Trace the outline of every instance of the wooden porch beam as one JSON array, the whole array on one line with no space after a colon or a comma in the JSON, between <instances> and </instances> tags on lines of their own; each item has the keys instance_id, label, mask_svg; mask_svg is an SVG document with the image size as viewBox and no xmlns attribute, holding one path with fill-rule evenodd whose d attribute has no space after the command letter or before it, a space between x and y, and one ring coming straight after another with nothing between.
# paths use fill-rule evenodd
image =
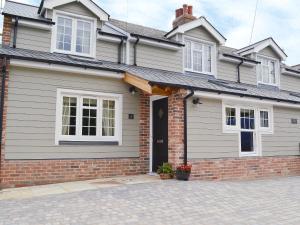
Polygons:
<instances>
[{"instance_id":1,"label":"wooden porch beam","mask_svg":"<svg viewBox=\"0 0 300 225\"><path fill-rule=\"evenodd\" d=\"M144 91L149 94L152 94L152 89L151 85L149 85L148 81L133 75L127 72L126 71L125 76L123 79L124 81L125 82L134 86Z\"/></svg>"}]
</instances>

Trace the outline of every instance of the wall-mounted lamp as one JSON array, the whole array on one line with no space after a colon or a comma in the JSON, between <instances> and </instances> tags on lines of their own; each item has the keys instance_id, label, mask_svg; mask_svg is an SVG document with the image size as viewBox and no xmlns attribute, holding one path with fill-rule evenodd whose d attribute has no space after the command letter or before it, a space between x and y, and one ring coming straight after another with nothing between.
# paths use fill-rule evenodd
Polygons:
<instances>
[{"instance_id":1,"label":"wall-mounted lamp","mask_svg":"<svg viewBox=\"0 0 300 225\"><path fill-rule=\"evenodd\" d=\"M194 98L192 101L192 102L194 105L199 104L203 104L200 102L200 98Z\"/></svg>"},{"instance_id":2,"label":"wall-mounted lamp","mask_svg":"<svg viewBox=\"0 0 300 225\"><path fill-rule=\"evenodd\" d=\"M137 89L136 91L135 86L134 88L133 86L129 88L129 92L133 95L135 95L137 93Z\"/></svg>"}]
</instances>

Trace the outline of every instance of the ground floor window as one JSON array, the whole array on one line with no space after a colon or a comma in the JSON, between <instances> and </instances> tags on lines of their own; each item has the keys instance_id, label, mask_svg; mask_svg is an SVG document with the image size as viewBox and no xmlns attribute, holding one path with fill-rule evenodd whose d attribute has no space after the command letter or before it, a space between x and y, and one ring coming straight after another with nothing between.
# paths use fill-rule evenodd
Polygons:
<instances>
[{"instance_id":1,"label":"ground floor window","mask_svg":"<svg viewBox=\"0 0 300 225\"><path fill-rule=\"evenodd\" d=\"M57 104L56 127L56 141L58 145L60 141L108 141L121 142L121 137L122 125L121 121L122 109L122 95L94 92L67 90L58 89L57 94Z\"/></svg>"},{"instance_id":2,"label":"ground floor window","mask_svg":"<svg viewBox=\"0 0 300 225\"><path fill-rule=\"evenodd\" d=\"M231 104L233 103L227 105L223 103L223 131L226 133L237 133L239 138L239 148L240 156L247 156L260 155L262 150L258 147L261 146L260 141L260 135L264 133L272 133L272 122L271 117L272 107L267 107L262 109L257 106L245 106L237 104Z\"/></svg>"}]
</instances>

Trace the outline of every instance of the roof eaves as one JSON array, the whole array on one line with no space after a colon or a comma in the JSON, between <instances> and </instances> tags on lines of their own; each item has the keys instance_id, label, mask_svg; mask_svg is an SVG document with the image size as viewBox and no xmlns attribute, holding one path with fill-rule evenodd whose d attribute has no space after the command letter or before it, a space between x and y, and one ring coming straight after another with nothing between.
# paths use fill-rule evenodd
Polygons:
<instances>
[{"instance_id":1,"label":"roof eaves","mask_svg":"<svg viewBox=\"0 0 300 225\"><path fill-rule=\"evenodd\" d=\"M120 73L124 73L125 72L124 70L109 68L95 66L89 65L85 65L73 63L70 63L57 60L53 60L37 58L23 56L8 54L0 54L0 57L6 57L12 59L18 59L22 60L39 62L46 63L52 63L60 65L64 65L77 67L81 67L93 69L108 71Z\"/></svg>"},{"instance_id":2,"label":"roof eaves","mask_svg":"<svg viewBox=\"0 0 300 225\"><path fill-rule=\"evenodd\" d=\"M55 24L55 22L51 21L53 20L47 19L39 19L28 17L21 16L14 14L13 14L2 12L2 15L7 16L17 17L21 19L34 21L48 24Z\"/></svg>"}]
</instances>

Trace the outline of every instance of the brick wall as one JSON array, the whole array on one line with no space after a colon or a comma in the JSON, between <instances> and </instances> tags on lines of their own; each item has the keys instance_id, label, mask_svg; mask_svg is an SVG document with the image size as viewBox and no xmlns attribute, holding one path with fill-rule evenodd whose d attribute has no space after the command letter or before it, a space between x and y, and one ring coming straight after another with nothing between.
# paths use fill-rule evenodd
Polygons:
<instances>
[{"instance_id":1,"label":"brick wall","mask_svg":"<svg viewBox=\"0 0 300 225\"><path fill-rule=\"evenodd\" d=\"M192 165L192 179L211 180L220 180L243 179L250 179L271 177L280 176L285 176L300 175L300 156L278 156L274 157L251 157L220 159L214 159L192 160L188 162Z\"/></svg>"},{"instance_id":2,"label":"brick wall","mask_svg":"<svg viewBox=\"0 0 300 225\"><path fill-rule=\"evenodd\" d=\"M184 107L183 100L187 93L183 88L178 90L174 90L168 99L168 154L169 162L173 165L174 169L178 165L183 163L184 151Z\"/></svg>"},{"instance_id":3,"label":"brick wall","mask_svg":"<svg viewBox=\"0 0 300 225\"><path fill-rule=\"evenodd\" d=\"M140 98L140 156L136 158L97 159L69 160L4 160L5 150L5 132L3 133L2 140L1 164L0 177L0 183L2 187L13 187L28 186L32 185L53 183L69 181L92 179L94 178L115 176L143 174L149 172L149 96L141 93ZM5 106L4 120L6 120L6 108ZM4 132L5 130L5 122L4 124Z\"/></svg>"},{"instance_id":4,"label":"brick wall","mask_svg":"<svg viewBox=\"0 0 300 225\"><path fill-rule=\"evenodd\" d=\"M2 39L2 45L10 45L12 30L12 17L8 16L4 16L3 26Z\"/></svg>"}]
</instances>

